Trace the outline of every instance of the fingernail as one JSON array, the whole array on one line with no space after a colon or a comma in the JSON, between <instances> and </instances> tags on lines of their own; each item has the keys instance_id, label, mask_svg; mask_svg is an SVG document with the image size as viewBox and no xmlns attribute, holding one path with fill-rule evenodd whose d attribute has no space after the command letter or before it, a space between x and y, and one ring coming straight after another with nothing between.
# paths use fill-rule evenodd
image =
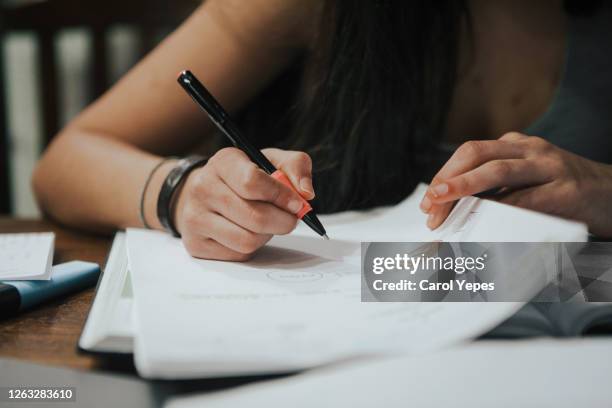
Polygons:
<instances>
[{"instance_id":1,"label":"fingernail","mask_svg":"<svg viewBox=\"0 0 612 408\"><path fill-rule=\"evenodd\" d=\"M303 177L300 181L300 187L302 191L307 193L311 195L314 195L314 191L312 183L312 179L308 177Z\"/></svg>"},{"instance_id":2,"label":"fingernail","mask_svg":"<svg viewBox=\"0 0 612 408\"><path fill-rule=\"evenodd\" d=\"M449 186L445 183L441 183L434 186L430 187L430 190L434 196L434 197L438 197L447 194L449 190Z\"/></svg>"},{"instance_id":3,"label":"fingernail","mask_svg":"<svg viewBox=\"0 0 612 408\"><path fill-rule=\"evenodd\" d=\"M426 196L425 196L422 201L420 205L420 209L425 213L427 213L430 209L432 205L432 203L430 199Z\"/></svg>"},{"instance_id":4,"label":"fingernail","mask_svg":"<svg viewBox=\"0 0 612 408\"><path fill-rule=\"evenodd\" d=\"M288 204L288 207L289 211L295 214L301 210L303 204L302 203L300 200L292 199L291 199Z\"/></svg>"}]
</instances>

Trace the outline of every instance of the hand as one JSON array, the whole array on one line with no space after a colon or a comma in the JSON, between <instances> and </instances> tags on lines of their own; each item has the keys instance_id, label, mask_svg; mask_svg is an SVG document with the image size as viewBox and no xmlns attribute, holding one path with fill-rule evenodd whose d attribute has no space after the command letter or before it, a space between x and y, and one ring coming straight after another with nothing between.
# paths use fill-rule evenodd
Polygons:
<instances>
[{"instance_id":1,"label":"hand","mask_svg":"<svg viewBox=\"0 0 612 408\"><path fill-rule=\"evenodd\" d=\"M421 209L429 214L427 225L433 229L441 225L458 199L493 189L502 188L493 199L512 205L585 222L593 233L602 237L612 237L612 166L589 160L559 148L539 137L531 137L515 132L503 135L499 140L471 141L463 144L435 176L421 203Z\"/></svg>"},{"instance_id":2,"label":"hand","mask_svg":"<svg viewBox=\"0 0 612 408\"><path fill-rule=\"evenodd\" d=\"M298 220L295 214L301 209L302 203L298 194L260 169L241 151L235 148L225 148L216 153L205 166L192 172L179 192L175 209L175 222L186 248L191 255L200 258L223 260L243 261L249 259L255 251L269 241L274 234L288 234L294 229ZM311 175L311 159L306 153L273 149L264 149L263 153L277 168L283 170L303 197L308 200L314 197Z\"/></svg>"}]
</instances>

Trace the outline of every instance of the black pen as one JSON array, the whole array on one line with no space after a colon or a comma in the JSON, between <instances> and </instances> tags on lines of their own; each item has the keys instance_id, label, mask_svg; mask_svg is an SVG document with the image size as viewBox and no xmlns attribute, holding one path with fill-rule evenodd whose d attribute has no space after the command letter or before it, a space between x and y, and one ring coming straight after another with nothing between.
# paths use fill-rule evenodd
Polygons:
<instances>
[{"instance_id":1,"label":"black pen","mask_svg":"<svg viewBox=\"0 0 612 408\"><path fill-rule=\"evenodd\" d=\"M241 150L256 164L269 175L286 185L298 194L299 194L284 172L275 168L273 164L243 135L224 109L197 78L190 71L186 70L179 73L178 82L183 88L193 99L208 115L215 125L225 134L235 147ZM323 226L315 214L309 203L300 196L304 205L296 215L318 234L324 238L329 239Z\"/></svg>"}]
</instances>

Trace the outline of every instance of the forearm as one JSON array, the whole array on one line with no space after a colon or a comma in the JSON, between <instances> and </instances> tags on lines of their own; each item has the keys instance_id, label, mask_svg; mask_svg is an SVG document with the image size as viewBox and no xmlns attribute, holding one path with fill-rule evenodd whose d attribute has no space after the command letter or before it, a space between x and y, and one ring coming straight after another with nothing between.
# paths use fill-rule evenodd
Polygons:
<instances>
[{"instance_id":1,"label":"forearm","mask_svg":"<svg viewBox=\"0 0 612 408\"><path fill-rule=\"evenodd\" d=\"M206 1L169 37L107 92L78 116L53 142L38 165L33 178L34 189L41 209L50 216L66 224L99 231L132 226L143 226L138 217L141 191L149 173L162 158L158 156L187 151L200 144L213 128L212 124L175 82L176 75L180 70L188 68L198 73L217 98L231 111L237 110L287 66L305 48L304 40L296 33L302 9L302 2L270 1L251 2L229 1ZM159 187L172 166L168 163L156 171L146 195L145 212L148 223L159 228L156 216L156 203Z\"/></svg>"},{"instance_id":2,"label":"forearm","mask_svg":"<svg viewBox=\"0 0 612 408\"><path fill-rule=\"evenodd\" d=\"M41 209L51 217L65 224L96 231L109 231L119 228L143 226L139 216L140 202L142 190L149 174L162 158L115 139L77 129L67 129L63 134L59 135L46 152L36 168L33 177L33 188ZM145 198L145 216L148 223L155 228L161 228L156 215L156 203L159 190L164 178L173 166L174 162L167 162L155 172L149 184Z\"/></svg>"}]
</instances>

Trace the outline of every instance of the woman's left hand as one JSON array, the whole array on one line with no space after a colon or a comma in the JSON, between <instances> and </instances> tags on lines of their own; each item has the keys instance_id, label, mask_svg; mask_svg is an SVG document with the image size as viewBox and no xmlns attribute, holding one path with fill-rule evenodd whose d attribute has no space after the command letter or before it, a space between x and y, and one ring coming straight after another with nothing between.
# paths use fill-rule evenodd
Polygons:
<instances>
[{"instance_id":1,"label":"woman's left hand","mask_svg":"<svg viewBox=\"0 0 612 408\"><path fill-rule=\"evenodd\" d=\"M449 160L435 176L421 203L421 209L428 214L427 226L433 229L441 225L458 199L494 189L502 189L492 198L500 202L583 222L587 224L593 234L603 237L612 237L612 166L589 160L559 148L539 137L532 137L513 132L504 135L499 140L470 141L461 145Z\"/></svg>"}]
</instances>

